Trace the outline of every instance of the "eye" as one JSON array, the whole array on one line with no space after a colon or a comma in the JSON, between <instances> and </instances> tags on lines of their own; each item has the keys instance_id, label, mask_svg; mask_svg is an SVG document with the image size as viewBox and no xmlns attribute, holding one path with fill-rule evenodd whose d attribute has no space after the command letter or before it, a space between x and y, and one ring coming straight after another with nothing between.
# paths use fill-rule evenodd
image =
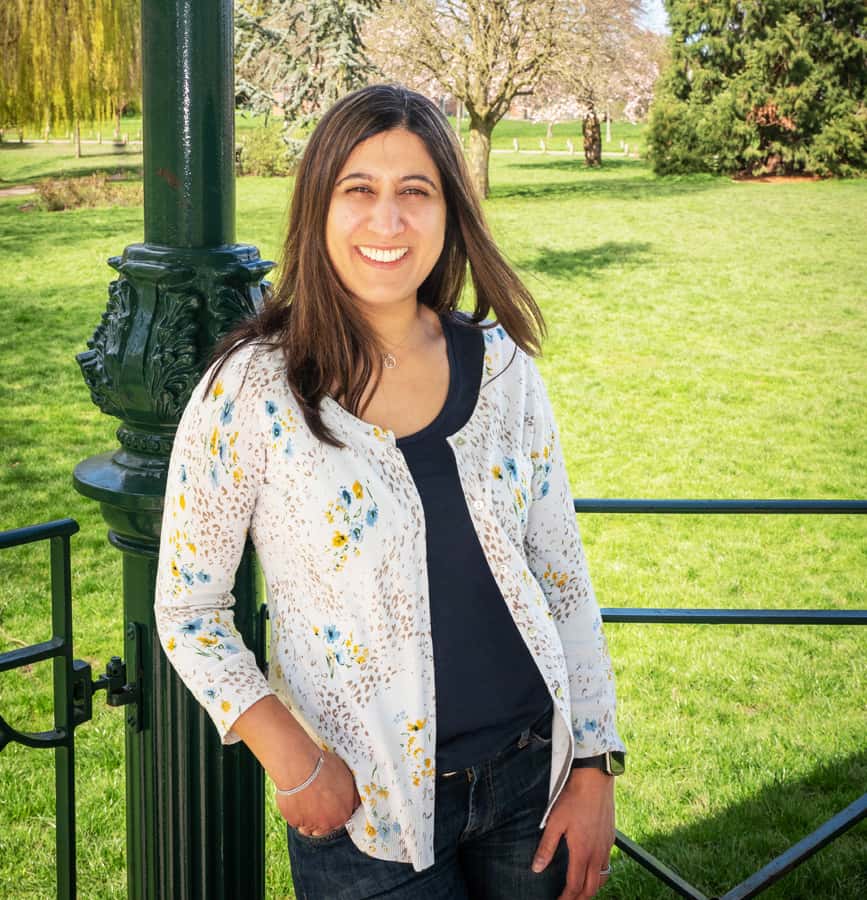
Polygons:
<instances>
[{"instance_id":1,"label":"eye","mask_svg":"<svg viewBox=\"0 0 867 900\"><path fill-rule=\"evenodd\" d=\"M424 196L428 196L428 192L424 190L419 188L412 187L405 189L402 193L411 195Z\"/></svg>"},{"instance_id":2,"label":"eye","mask_svg":"<svg viewBox=\"0 0 867 900\"><path fill-rule=\"evenodd\" d=\"M350 187L347 191L347 193L351 193L355 192L362 193L372 193L369 187L365 185L355 185L357 186Z\"/></svg>"}]
</instances>

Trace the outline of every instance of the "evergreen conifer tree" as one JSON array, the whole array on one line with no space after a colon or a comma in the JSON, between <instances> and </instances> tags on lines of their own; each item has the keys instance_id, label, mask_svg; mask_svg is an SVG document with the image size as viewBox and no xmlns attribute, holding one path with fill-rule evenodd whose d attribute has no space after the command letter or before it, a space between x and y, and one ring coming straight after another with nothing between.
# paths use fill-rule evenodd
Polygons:
<instances>
[{"instance_id":1,"label":"evergreen conifer tree","mask_svg":"<svg viewBox=\"0 0 867 900\"><path fill-rule=\"evenodd\" d=\"M852 175L867 172L867 4L862 0L770 0L761 2L666 0L671 33L671 63L659 83L651 112L649 142L654 169L659 174L706 171L776 174L806 173Z\"/></svg>"}]
</instances>

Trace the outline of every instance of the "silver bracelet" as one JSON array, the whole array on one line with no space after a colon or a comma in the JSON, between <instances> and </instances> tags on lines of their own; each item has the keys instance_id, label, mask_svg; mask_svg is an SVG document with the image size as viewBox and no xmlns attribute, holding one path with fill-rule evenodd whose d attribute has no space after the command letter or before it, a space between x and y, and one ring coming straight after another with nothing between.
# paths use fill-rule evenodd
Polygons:
<instances>
[{"instance_id":1,"label":"silver bracelet","mask_svg":"<svg viewBox=\"0 0 867 900\"><path fill-rule=\"evenodd\" d=\"M321 753L319 759L311 775L301 784L295 788L287 789L281 789L275 786L275 790L278 795L288 796L295 794L306 788L312 783L319 773L324 762L324 757Z\"/></svg>"}]
</instances>

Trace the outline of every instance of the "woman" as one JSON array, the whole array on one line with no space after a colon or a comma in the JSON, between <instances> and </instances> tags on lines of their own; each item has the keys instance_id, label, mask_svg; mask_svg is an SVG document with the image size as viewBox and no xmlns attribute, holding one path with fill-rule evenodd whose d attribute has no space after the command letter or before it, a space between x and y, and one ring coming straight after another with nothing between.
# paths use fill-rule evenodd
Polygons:
<instances>
[{"instance_id":1,"label":"woman","mask_svg":"<svg viewBox=\"0 0 867 900\"><path fill-rule=\"evenodd\" d=\"M533 357L545 328L539 309L492 243L450 125L429 100L404 88L374 85L343 98L325 115L311 137L297 176L281 276L262 313L231 334L191 399L177 431L167 487L156 601L160 639L171 663L209 713L225 743L244 740L276 786L299 898L417 897L571 898L592 896L606 877L613 836L612 763L623 749L614 725L614 688L599 613L588 577L554 418ZM232 625L232 580L249 533L268 586L271 644L267 681ZM468 263L476 298L472 316L456 312Z\"/></svg>"}]
</instances>

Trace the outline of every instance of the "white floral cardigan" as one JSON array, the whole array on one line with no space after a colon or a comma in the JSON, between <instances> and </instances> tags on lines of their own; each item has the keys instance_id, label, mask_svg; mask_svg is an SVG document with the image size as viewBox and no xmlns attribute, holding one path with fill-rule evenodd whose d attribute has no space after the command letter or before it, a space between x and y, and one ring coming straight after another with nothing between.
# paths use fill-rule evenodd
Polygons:
<instances>
[{"instance_id":1,"label":"white floral cardigan","mask_svg":"<svg viewBox=\"0 0 867 900\"><path fill-rule=\"evenodd\" d=\"M279 354L250 346L232 356L205 397L203 380L194 392L177 431L168 477L156 593L156 618L163 648L181 678L209 713L225 743L238 741L231 724L250 706L271 692L280 697L320 747L339 753L353 773L362 801L346 828L357 848L374 857L411 863L418 871L434 863L435 703L423 509L412 478L392 432L361 421L327 397L322 404L323 419L346 445L341 451L313 438L287 385ZM623 748L614 721L615 698L611 664L577 526L567 474L549 401L536 365L499 327L485 333L484 377L476 407L466 425L449 438L472 521L505 602L549 689L554 703L550 798L541 828L570 773L572 758ZM233 625L233 580L249 532L267 583L272 636L267 681Z\"/></svg>"}]
</instances>

